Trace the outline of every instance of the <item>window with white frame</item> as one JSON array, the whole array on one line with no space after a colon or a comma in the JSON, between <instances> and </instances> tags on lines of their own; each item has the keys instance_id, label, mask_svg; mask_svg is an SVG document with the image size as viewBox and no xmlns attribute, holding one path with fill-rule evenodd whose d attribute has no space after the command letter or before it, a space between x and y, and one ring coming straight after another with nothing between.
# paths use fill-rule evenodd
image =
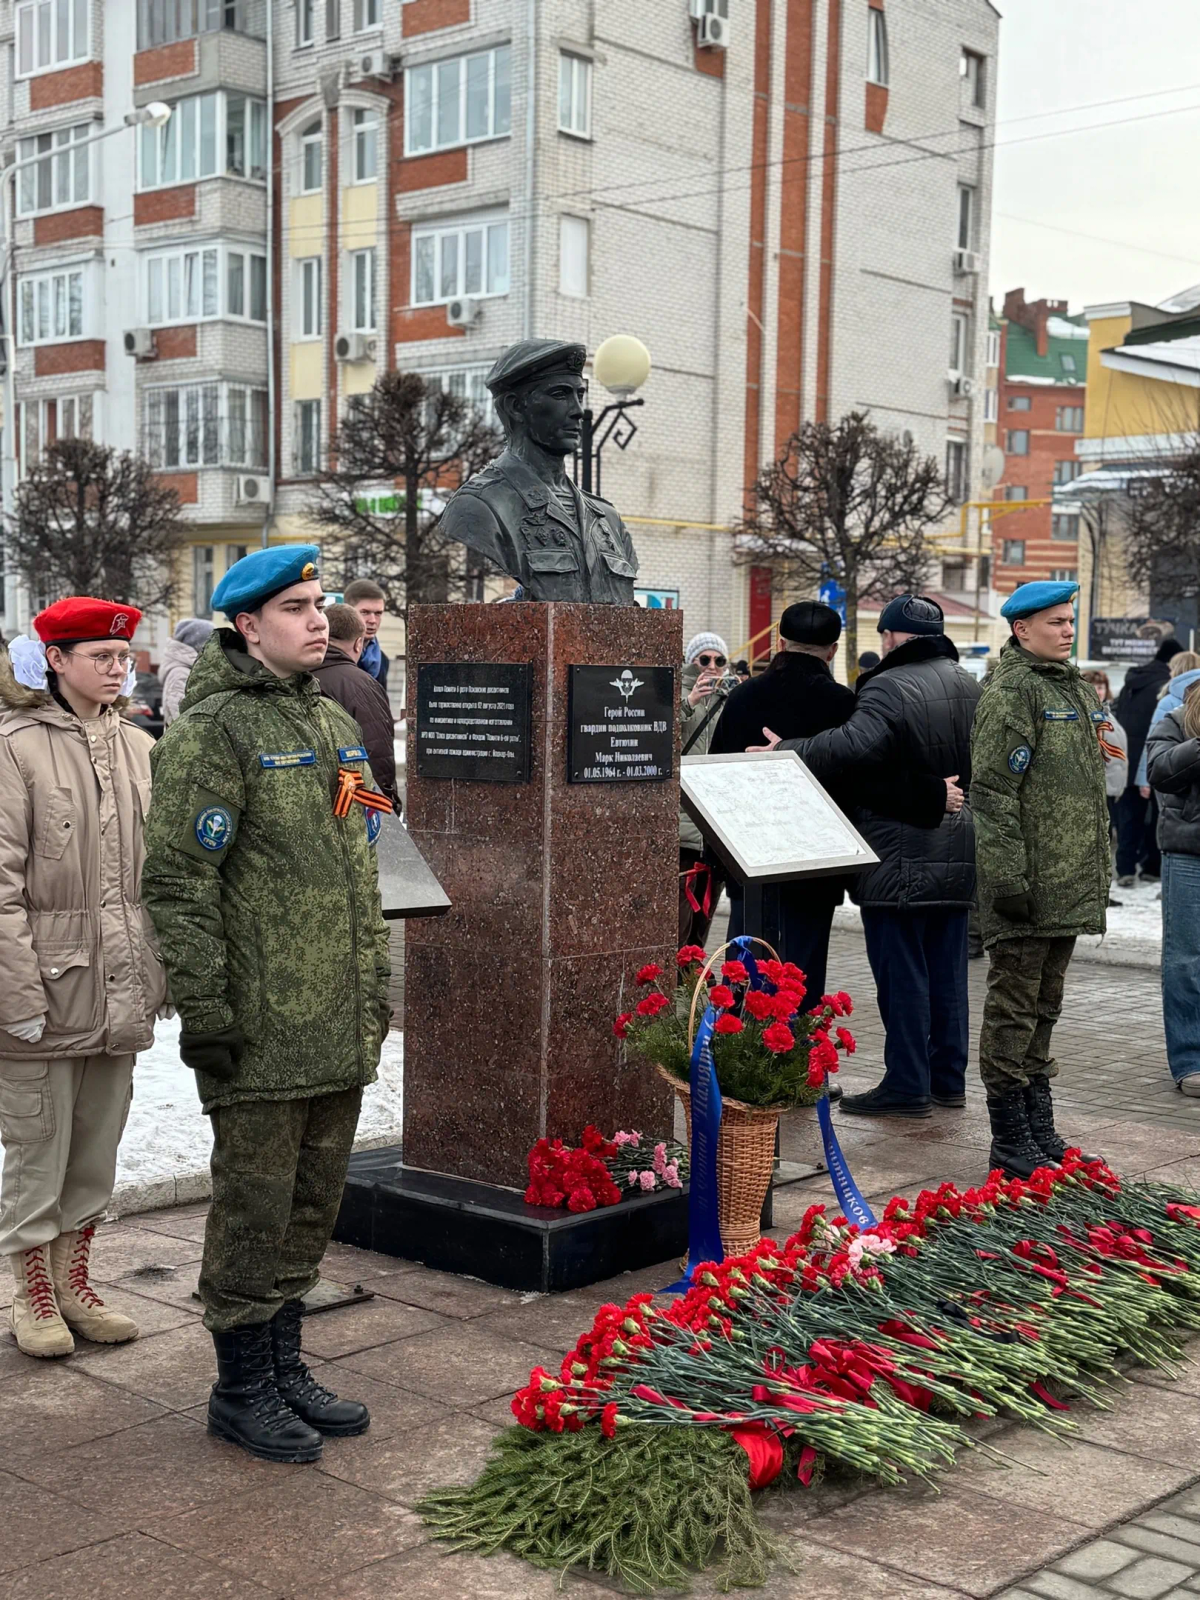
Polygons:
<instances>
[{"instance_id":1,"label":"window with white frame","mask_svg":"<svg viewBox=\"0 0 1200 1600\"><path fill-rule=\"evenodd\" d=\"M951 325L949 369L954 376L961 375L966 370L968 353L968 317L963 313L954 312L951 317Z\"/></svg>"},{"instance_id":2,"label":"window with white frame","mask_svg":"<svg viewBox=\"0 0 1200 1600\"><path fill-rule=\"evenodd\" d=\"M885 87L889 84L888 44L886 20L883 10L873 7L868 10L868 46L867 81Z\"/></svg>"},{"instance_id":3,"label":"window with white frame","mask_svg":"<svg viewBox=\"0 0 1200 1600\"><path fill-rule=\"evenodd\" d=\"M1053 484L1059 486L1067 484L1079 477L1083 469L1083 463L1077 460L1059 460L1054 463L1053 474Z\"/></svg>"},{"instance_id":4,"label":"window with white frame","mask_svg":"<svg viewBox=\"0 0 1200 1600\"><path fill-rule=\"evenodd\" d=\"M986 103L986 65L985 58L976 52L965 49L961 52L960 65L960 76L963 82L964 96L969 105L976 108L983 108Z\"/></svg>"},{"instance_id":5,"label":"window with white frame","mask_svg":"<svg viewBox=\"0 0 1200 1600\"><path fill-rule=\"evenodd\" d=\"M311 46L315 38L317 0L295 0L296 8L296 48Z\"/></svg>"},{"instance_id":6,"label":"window with white frame","mask_svg":"<svg viewBox=\"0 0 1200 1600\"><path fill-rule=\"evenodd\" d=\"M1023 566L1025 562L1026 541L1022 540L1002 540L1002 564L1008 566Z\"/></svg>"},{"instance_id":7,"label":"window with white frame","mask_svg":"<svg viewBox=\"0 0 1200 1600\"><path fill-rule=\"evenodd\" d=\"M1050 570L1050 581L1055 582L1078 582L1078 568L1059 568Z\"/></svg>"},{"instance_id":8,"label":"window with white frame","mask_svg":"<svg viewBox=\"0 0 1200 1600\"><path fill-rule=\"evenodd\" d=\"M583 218L563 214L560 218L560 293L569 297L586 298L589 291L589 222Z\"/></svg>"},{"instance_id":9,"label":"window with white frame","mask_svg":"<svg viewBox=\"0 0 1200 1600\"><path fill-rule=\"evenodd\" d=\"M405 78L405 155L414 155L508 135L511 130L511 47L504 45L485 51L446 59L408 69Z\"/></svg>"},{"instance_id":10,"label":"window with white frame","mask_svg":"<svg viewBox=\"0 0 1200 1600\"><path fill-rule=\"evenodd\" d=\"M958 249L968 251L973 248L974 228L974 212L975 190L970 185L958 184L957 224L956 241Z\"/></svg>"},{"instance_id":11,"label":"window with white frame","mask_svg":"<svg viewBox=\"0 0 1200 1600\"><path fill-rule=\"evenodd\" d=\"M219 175L228 175L266 181L266 114L264 102L239 94L214 91L203 95L188 97L175 103L171 118L160 128L143 125L139 145L139 189L147 190Z\"/></svg>"},{"instance_id":12,"label":"window with white frame","mask_svg":"<svg viewBox=\"0 0 1200 1600\"><path fill-rule=\"evenodd\" d=\"M486 379L490 368L486 364L430 370L419 373L429 388L439 388L471 403L485 421L495 423L494 399L486 384Z\"/></svg>"},{"instance_id":13,"label":"window with white frame","mask_svg":"<svg viewBox=\"0 0 1200 1600\"><path fill-rule=\"evenodd\" d=\"M357 184L376 180L378 170L378 143L379 121L377 111L359 108L354 110L352 120L353 156L353 181Z\"/></svg>"},{"instance_id":14,"label":"window with white frame","mask_svg":"<svg viewBox=\"0 0 1200 1600\"><path fill-rule=\"evenodd\" d=\"M325 7L326 18L325 25L325 35L326 41L338 40L341 33L341 0L326 0Z\"/></svg>"},{"instance_id":15,"label":"window with white frame","mask_svg":"<svg viewBox=\"0 0 1200 1600\"><path fill-rule=\"evenodd\" d=\"M1006 408L1010 411L1020 411L1027 412L1031 410L1031 396L1014 395L1009 397Z\"/></svg>"},{"instance_id":16,"label":"window with white frame","mask_svg":"<svg viewBox=\"0 0 1200 1600\"><path fill-rule=\"evenodd\" d=\"M1056 407L1056 420L1055 425L1057 430L1071 432L1082 432L1084 425L1084 406L1079 406Z\"/></svg>"},{"instance_id":17,"label":"window with white frame","mask_svg":"<svg viewBox=\"0 0 1200 1600\"><path fill-rule=\"evenodd\" d=\"M145 390L145 455L151 466L160 470L214 466L261 467L266 464L267 436L267 390L239 384L208 382L196 384L154 387Z\"/></svg>"},{"instance_id":18,"label":"window with white frame","mask_svg":"<svg viewBox=\"0 0 1200 1600\"><path fill-rule=\"evenodd\" d=\"M373 247L352 252L350 258L351 317L353 330L357 332L374 332L376 328L376 252Z\"/></svg>"},{"instance_id":19,"label":"window with white frame","mask_svg":"<svg viewBox=\"0 0 1200 1600\"><path fill-rule=\"evenodd\" d=\"M303 339L318 339L322 333L321 294L321 275L322 262L319 256L301 259L296 263L297 277L297 296L299 303L299 337Z\"/></svg>"},{"instance_id":20,"label":"window with white frame","mask_svg":"<svg viewBox=\"0 0 1200 1600\"><path fill-rule=\"evenodd\" d=\"M993 387L987 387L984 392L985 405L984 412L984 422L995 423L998 419L998 390Z\"/></svg>"},{"instance_id":21,"label":"window with white frame","mask_svg":"<svg viewBox=\"0 0 1200 1600\"><path fill-rule=\"evenodd\" d=\"M954 503L961 504L967 497L967 448L965 440L951 439L946 442L945 473L947 491Z\"/></svg>"},{"instance_id":22,"label":"window with white frame","mask_svg":"<svg viewBox=\"0 0 1200 1600\"><path fill-rule=\"evenodd\" d=\"M381 26L381 0L354 0L354 31L360 32Z\"/></svg>"},{"instance_id":23,"label":"window with white frame","mask_svg":"<svg viewBox=\"0 0 1200 1600\"><path fill-rule=\"evenodd\" d=\"M1051 520L1051 539L1058 542L1078 542L1080 518L1079 513L1053 513Z\"/></svg>"},{"instance_id":24,"label":"window with white frame","mask_svg":"<svg viewBox=\"0 0 1200 1600\"><path fill-rule=\"evenodd\" d=\"M411 304L416 305L443 303L463 295L486 296L505 294L509 288L509 231L507 218L502 215L414 227L412 238L412 265Z\"/></svg>"},{"instance_id":25,"label":"window with white frame","mask_svg":"<svg viewBox=\"0 0 1200 1600\"><path fill-rule=\"evenodd\" d=\"M23 347L85 337L90 326L90 311L87 280L90 275L82 265L21 277L18 281L18 341Z\"/></svg>"},{"instance_id":26,"label":"window with white frame","mask_svg":"<svg viewBox=\"0 0 1200 1600\"><path fill-rule=\"evenodd\" d=\"M314 475L320 468L320 427L321 403L319 399L297 400L295 407L295 432L294 469L297 475Z\"/></svg>"},{"instance_id":27,"label":"window with white frame","mask_svg":"<svg viewBox=\"0 0 1200 1600\"><path fill-rule=\"evenodd\" d=\"M565 51L559 56L559 102L558 125L560 131L582 138L590 138L591 131L592 61Z\"/></svg>"},{"instance_id":28,"label":"window with white frame","mask_svg":"<svg viewBox=\"0 0 1200 1600\"><path fill-rule=\"evenodd\" d=\"M266 321L266 256L226 245L214 243L153 252L144 258L144 313L147 324L152 327L225 317L258 322Z\"/></svg>"},{"instance_id":29,"label":"window with white frame","mask_svg":"<svg viewBox=\"0 0 1200 1600\"><path fill-rule=\"evenodd\" d=\"M193 611L195 616L202 617L210 615L212 611L212 597L215 585L215 549L212 545L204 546L193 546Z\"/></svg>"},{"instance_id":30,"label":"window with white frame","mask_svg":"<svg viewBox=\"0 0 1200 1600\"><path fill-rule=\"evenodd\" d=\"M988 330L986 350L986 366L991 367L998 367L1000 358L1000 330Z\"/></svg>"},{"instance_id":31,"label":"window with white frame","mask_svg":"<svg viewBox=\"0 0 1200 1600\"><path fill-rule=\"evenodd\" d=\"M89 148L75 148L91 134L92 126L86 122L19 140L18 159L19 163L36 162L36 165L23 166L17 175L16 203L18 215L30 215L85 204L89 199Z\"/></svg>"},{"instance_id":32,"label":"window with white frame","mask_svg":"<svg viewBox=\"0 0 1200 1600\"><path fill-rule=\"evenodd\" d=\"M16 438L18 475L23 476L38 459L45 448L60 439L93 437L94 415L94 394L88 393L45 398L21 403L17 406L17 423Z\"/></svg>"},{"instance_id":33,"label":"window with white frame","mask_svg":"<svg viewBox=\"0 0 1200 1600\"><path fill-rule=\"evenodd\" d=\"M1022 485L1006 485L1004 492L1004 499L1008 501L1024 502L1028 497L1028 490L1026 486Z\"/></svg>"},{"instance_id":34,"label":"window with white frame","mask_svg":"<svg viewBox=\"0 0 1200 1600\"><path fill-rule=\"evenodd\" d=\"M1027 428L1017 430L1008 430L1006 448L1008 454L1016 456L1028 456L1030 447L1030 432Z\"/></svg>"},{"instance_id":35,"label":"window with white frame","mask_svg":"<svg viewBox=\"0 0 1200 1600\"><path fill-rule=\"evenodd\" d=\"M89 58L88 0L23 0L16 8L15 22L16 40L15 71L18 78L61 68Z\"/></svg>"},{"instance_id":36,"label":"window with white frame","mask_svg":"<svg viewBox=\"0 0 1200 1600\"><path fill-rule=\"evenodd\" d=\"M300 192L305 193L320 192L322 185L322 148L323 134L321 121L317 120L306 127L300 135Z\"/></svg>"}]
</instances>

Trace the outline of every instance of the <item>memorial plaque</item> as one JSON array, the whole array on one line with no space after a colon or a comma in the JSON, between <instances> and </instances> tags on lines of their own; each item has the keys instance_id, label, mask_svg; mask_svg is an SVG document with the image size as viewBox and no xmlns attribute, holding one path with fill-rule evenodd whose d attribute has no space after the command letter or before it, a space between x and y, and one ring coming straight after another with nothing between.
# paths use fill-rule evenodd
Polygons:
<instances>
[{"instance_id":1,"label":"memorial plaque","mask_svg":"<svg viewBox=\"0 0 1200 1600\"><path fill-rule=\"evenodd\" d=\"M681 768L682 805L739 882L776 882L861 869L876 864L878 857L793 750L686 757Z\"/></svg>"},{"instance_id":2,"label":"memorial plaque","mask_svg":"<svg viewBox=\"0 0 1200 1600\"><path fill-rule=\"evenodd\" d=\"M569 666L568 781L573 782L661 781L672 778L676 705L675 670L668 666L633 668L618 666Z\"/></svg>"},{"instance_id":3,"label":"memorial plaque","mask_svg":"<svg viewBox=\"0 0 1200 1600\"><path fill-rule=\"evenodd\" d=\"M459 663L419 664L417 688L416 770L419 777L467 781L520 783L529 781L531 754L530 718L532 667L527 663Z\"/></svg>"}]
</instances>

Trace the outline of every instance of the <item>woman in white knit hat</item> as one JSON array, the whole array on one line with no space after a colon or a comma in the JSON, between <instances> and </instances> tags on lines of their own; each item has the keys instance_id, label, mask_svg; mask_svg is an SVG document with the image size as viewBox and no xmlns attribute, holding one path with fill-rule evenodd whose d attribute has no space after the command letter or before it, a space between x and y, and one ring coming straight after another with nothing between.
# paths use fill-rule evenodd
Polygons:
<instances>
[{"instance_id":1,"label":"woman in white knit hat","mask_svg":"<svg viewBox=\"0 0 1200 1600\"><path fill-rule=\"evenodd\" d=\"M734 682L728 667L728 650L724 640L713 631L696 633L685 648L681 696L681 743L686 754L707 754L727 694ZM680 888L679 893L679 945L705 943L724 880L723 871L713 859L705 860L703 839L698 827L681 808L679 815Z\"/></svg>"}]
</instances>

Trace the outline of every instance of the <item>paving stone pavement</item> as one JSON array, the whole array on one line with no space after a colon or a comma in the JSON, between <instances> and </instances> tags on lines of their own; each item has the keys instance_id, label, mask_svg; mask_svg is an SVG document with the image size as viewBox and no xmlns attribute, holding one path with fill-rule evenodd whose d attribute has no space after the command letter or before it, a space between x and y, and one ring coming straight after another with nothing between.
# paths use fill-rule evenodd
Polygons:
<instances>
[{"instance_id":1,"label":"paving stone pavement","mask_svg":"<svg viewBox=\"0 0 1200 1600\"><path fill-rule=\"evenodd\" d=\"M202 1424L212 1356L193 1298L205 1221L203 1205L142 1214L100 1230L96 1270L112 1301L137 1316L144 1336L131 1347L84 1346L66 1363L32 1363L0 1334L0 1600L199 1600L210 1596L283 1600L552 1600L559 1580L502 1555L484 1560L430 1543L413 1507L430 1488L474 1478L498 1429L510 1423L509 1396L535 1363L555 1364L601 1302L667 1282L666 1265L558 1297L525 1296L335 1244L324 1263L327 1276L373 1290L370 1303L308 1319L304 1338L314 1368L333 1386L370 1404L373 1427L361 1440L330 1441L318 1467L270 1467L208 1438ZM972 1452L938 1484L883 1491L832 1476L814 1490L764 1495L760 1509L796 1570L780 1563L762 1592L765 1600L1079 1600L1093 1595L1182 1599L1200 1592L1200 1364L1177 1380L1135 1369L1111 1413L1076 1406L1074 1443L994 1423L986 1439L1010 1464ZM1060 1123L1128 1174L1150 1171L1184 1183L1200 1180L1200 1106L1173 1091L1165 1065L1156 974L1081 964L1069 974L1066 1009L1058 1035ZM984 1174L989 1140L981 1090L973 1071L966 1106L912 1126L838 1117L839 1134L860 1187L874 1201L948 1177L966 1183ZM860 935L835 935L829 980L857 996L859 1051L842 1073L848 1088L868 1087L880 1074L882 1037ZM832 1198L823 1177L776 1192L777 1231L784 1232L813 1200ZM800 1160L819 1149L812 1113L785 1118L783 1155ZM613 1591L593 1578L568 1573L561 1592L587 1597ZM970 967L973 1032L977 1032L986 963ZM699 1578L697 1595L717 1593L712 1578Z\"/></svg>"}]
</instances>

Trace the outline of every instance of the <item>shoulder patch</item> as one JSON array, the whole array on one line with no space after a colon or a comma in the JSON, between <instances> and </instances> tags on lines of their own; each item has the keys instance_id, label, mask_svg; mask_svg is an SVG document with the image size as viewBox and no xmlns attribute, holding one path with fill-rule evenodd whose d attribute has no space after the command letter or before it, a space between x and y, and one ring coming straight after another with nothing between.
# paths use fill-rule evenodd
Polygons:
<instances>
[{"instance_id":1,"label":"shoulder patch","mask_svg":"<svg viewBox=\"0 0 1200 1600\"><path fill-rule=\"evenodd\" d=\"M201 809L196 816L194 824L195 837L204 850L215 853L224 849L231 841L233 829L233 819L228 809L218 805L210 805Z\"/></svg>"},{"instance_id":2,"label":"shoulder patch","mask_svg":"<svg viewBox=\"0 0 1200 1600\"><path fill-rule=\"evenodd\" d=\"M365 812L367 841L370 846L374 846L377 842L382 826L382 813L369 807Z\"/></svg>"},{"instance_id":3,"label":"shoulder patch","mask_svg":"<svg viewBox=\"0 0 1200 1600\"><path fill-rule=\"evenodd\" d=\"M366 761L368 757L365 748L361 746L348 746L338 748L338 758L340 762L351 762Z\"/></svg>"},{"instance_id":4,"label":"shoulder patch","mask_svg":"<svg viewBox=\"0 0 1200 1600\"><path fill-rule=\"evenodd\" d=\"M1072 708L1046 708L1043 714L1044 720L1055 721L1079 721L1079 712Z\"/></svg>"},{"instance_id":5,"label":"shoulder patch","mask_svg":"<svg viewBox=\"0 0 1200 1600\"><path fill-rule=\"evenodd\" d=\"M1100 723L1107 720L1105 711L1098 708L1089 714L1093 723Z\"/></svg>"},{"instance_id":6,"label":"shoulder patch","mask_svg":"<svg viewBox=\"0 0 1200 1600\"><path fill-rule=\"evenodd\" d=\"M1032 752L1028 745L1022 744L1011 751L1008 757L1008 766L1011 772L1018 775L1026 771L1031 761Z\"/></svg>"},{"instance_id":7,"label":"shoulder patch","mask_svg":"<svg viewBox=\"0 0 1200 1600\"><path fill-rule=\"evenodd\" d=\"M274 753L260 753L258 759L261 768L272 770L314 765L316 760L315 752L311 749L301 749L293 751Z\"/></svg>"}]
</instances>

